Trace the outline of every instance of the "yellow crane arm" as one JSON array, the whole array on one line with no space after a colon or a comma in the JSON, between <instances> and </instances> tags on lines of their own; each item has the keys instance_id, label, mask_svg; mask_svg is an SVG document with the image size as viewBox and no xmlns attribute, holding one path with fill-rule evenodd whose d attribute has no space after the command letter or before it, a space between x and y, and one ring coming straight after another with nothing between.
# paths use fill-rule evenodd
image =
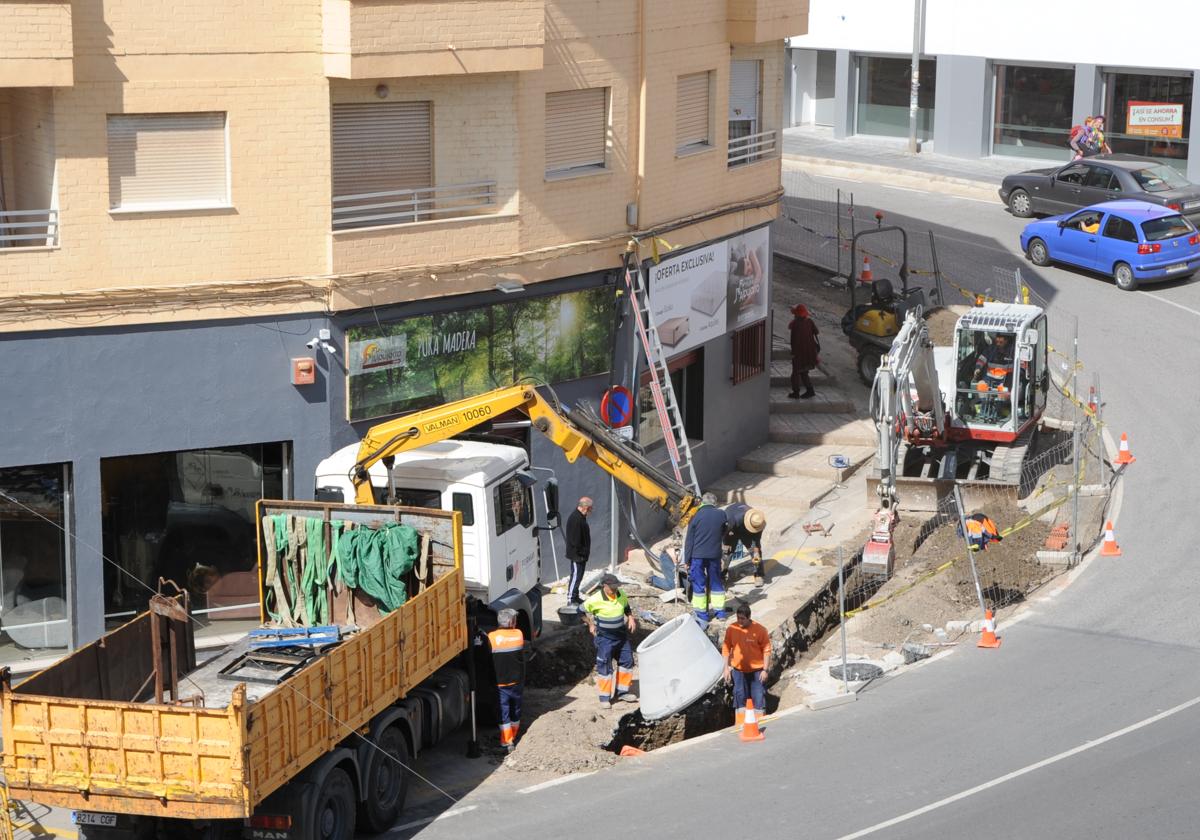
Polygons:
<instances>
[{"instance_id":1,"label":"yellow crane arm","mask_svg":"<svg viewBox=\"0 0 1200 840\"><path fill-rule=\"evenodd\" d=\"M621 442L604 440L582 428L531 386L519 385L494 390L483 394L403 416L372 427L363 438L350 478L355 487L356 501L361 504L375 504L368 469L377 462L405 451L448 439L492 420L509 411L517 410L529 417L534 427L561 448L570 464L583 456L642 497L653 502L666 511L672 523L681 527L686 525L699 503L692 491L659 472L632 449L626 450Z\"/></svg>"}]
</instances>

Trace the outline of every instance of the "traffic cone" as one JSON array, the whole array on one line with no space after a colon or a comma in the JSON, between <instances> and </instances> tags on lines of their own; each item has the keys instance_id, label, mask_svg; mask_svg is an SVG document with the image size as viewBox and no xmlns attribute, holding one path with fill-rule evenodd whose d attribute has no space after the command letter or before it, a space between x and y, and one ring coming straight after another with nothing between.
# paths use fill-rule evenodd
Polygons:
<instances>
[{"instance_id":1,"label":"traffic cone","mask_svg":"<svg viewBox=\"0 0 1200 840\"><path fill-rule=\"evenodd\" d=\"M747 698L744 714L742 730L740 734L740 740L744 742L751 741L760 741L766 738L759 729L757 719L757 714L754 708L752 699Z\"/></svg>"},{"instance_id":2,"label":"traffic cone","mask_svg":"<svg viewBox=\"0 0 1200 840\"><path fill-rule=\"evenodd\" d=\"M620 751L619 755L622 757L638 757L646 754L644 750L628 745L624 745Z\"/></svg>"},{"instance_id":3,"label":"traffic cone","mask_svg":"<svg viewBox=\"0 0 1200 840\"><path fill-rule=\"evenodd\" d=\"M986 610L983 626L980 639L977 645L980 648L998 648L1001 644L1001 640L997 636L995 632L994 614L992 610Z\"/></svg>"},{"instance_id":4,"label":"traffic cone","mask_svg":"<svg viewBox=\"0 0 1200 840\"><path fill-rule=\"evenodd\" d=\"M1132 464L1137 459L1132 456L1129 447L1128 438L1126 433L1122 433L1121 435L1118 455L1114 463L1120 465Z\"/></svg>"},{"instance_id":5,"label":"traffic cone","mask_svg":"<svg viewBox=\"0 0 1200 840\"><path fill-rule=\"evenodd\" d=\"M1107 521L1105 527L1105 534L1100 553L1101 556L1122 556L1121 550L1115 539L1112 521Z\"/></svg>"},{"instance_id":6,"label":"traffic cone","mask_svg":"<svg viewBox=\"0 0 1200 840\"><path fill-rule=\"evenodd\" d=\"M1088 407L1093 416L1097 413L1098 400L1095 387L1091 386L1089 389Z\"/></svg>"},{"instance_id":7,"label":"traffic cone","mask_svg":"<svg viewBox=\"0 0 1200 840\"><path fill-rule=\"evenodd\" d=\"M864 283L869 283L873 282L873 275L870 262L869 257L864 255L862 270L860 276L860 282Z\"/></svg>"}]
</instances>

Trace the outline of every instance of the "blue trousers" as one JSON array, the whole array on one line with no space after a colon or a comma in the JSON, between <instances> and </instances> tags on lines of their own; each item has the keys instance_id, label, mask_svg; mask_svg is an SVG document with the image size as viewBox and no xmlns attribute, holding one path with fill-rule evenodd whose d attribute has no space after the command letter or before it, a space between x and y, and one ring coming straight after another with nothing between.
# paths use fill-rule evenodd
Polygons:
<instances>
[{"instance_id":1,"label":"blue trousers","mask_svg":"<svg viewBox=\"0 0 1200 840\"><path fill-rule=\"evenodd\" d=\"M631 643L628 636L617 637L607 636L599 632L595 635L597 683L600 702L608 702L628 692L631 686L634 663ZM620 669L614 679L612 664L615 658Z\"/></svg>"},{"instance_id":2,"label":"blue trousers","mask_svg":"<svg viewBox=\"0 0 1200 840\"><path fill-rule=\"evenodd\" d=\"M755 710L760 713L765 711L765 686L760 680L761 670L751 671L740 671L734 668L731 672L734 698L734 704L735 714L744 712L747 696L752 700Z\"/></svg>"},{"instance_id":3,"label":"blue trousers","mask_svg":"<svg viewBox=\"0 0 1200 840\"><path fill-rule=\"evenodd\" d=\"M522 684L517 684L502 686L498 686L499 702L501 744L508 745L514 743L519 733L522 699Z\"/></svg>"},{"instance_id":4,"label":"blue trousers","mask_svg":"<svg viewBox=\"0 0 1200 840\"><path fill-rule=\"evenodd\" d=\"M720 611L725 609L725 592L722 580L722 558L698 558L692 557L689 566L689 580L692 589L691 604L695 612Z\"/></svg>"}]
</instances>

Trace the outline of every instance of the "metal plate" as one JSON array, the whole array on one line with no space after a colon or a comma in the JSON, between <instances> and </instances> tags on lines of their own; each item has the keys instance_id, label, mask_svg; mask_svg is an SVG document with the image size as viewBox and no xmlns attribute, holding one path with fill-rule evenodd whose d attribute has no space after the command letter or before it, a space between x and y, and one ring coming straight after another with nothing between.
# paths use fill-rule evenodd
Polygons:
<instances>
[{"instance_id":1,"label":"metal plate","mask_svg":"<svg viewBox=\"0 0 1200 840\"><path fill-rule=\"evenodd\" d=\"M107 827L115 827L117 824L117 814L100 813L81 811L72 811L72 822L78 825L87 825Z\"/></svg>"},{"instance_id":2,"label":"metal plate","mask_svg":"<svg viewBox=\"0 0 1200 840\"><path fill-rule=\"evenodd\" d=\"M1177 264L1173 264L1166 267L1165 271L1169 272L1182 271L1187 269L1187 263L1179 263Z\"/></svg>"}]
</instances>

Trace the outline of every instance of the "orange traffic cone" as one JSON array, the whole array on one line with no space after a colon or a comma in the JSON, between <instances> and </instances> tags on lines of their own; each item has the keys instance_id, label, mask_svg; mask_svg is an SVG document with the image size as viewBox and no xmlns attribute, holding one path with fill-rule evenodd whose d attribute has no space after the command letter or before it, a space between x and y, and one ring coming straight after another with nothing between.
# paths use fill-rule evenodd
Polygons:
<instances>
[{"instance_id":1,"label":"orange traffic cone","mask_svg":"<svg viewBox=\"0 0 1200 840\"><path fill-rule=\"evenodd\" d=\"M622 757L638 757L646 754L645 751L630 745L624 745L620 751L619 755Z\"/></svg>"},{"instance_id":2,"label":"orange traffic cone","mask_svg":"<svg viewBox=\"0 0 1200 840\"><path fill-rule=\"evenodd\" d=\"M1092 415L1097 414L1098 400L1095 387L1091 386L1089 389L1088 408Z\"/></svg>"},{"instance_id":3,"label":"orange traffic cone","mask_svg":"<svg viewBox=\"0 0 1200 840\"><path fill-rule=\"evenodd\" d=\"M1128 438L1126 433L1122 433L1121 435L1118 455L1114 463L1120 465L1132 464L1136 460L1132 455L1129 448Z\"/></svg>"},{"instance_id":4,"label":"orange traffic cone","mask_svg":"<svg viewBox=\"0 0 1200 840\"><path fill-rule=\"evenodd\" d=\"M981 648L998 648L1001 644L1000 638L996 635L995 630L994 615L992 610L986 610L981 636L977 646Z\"/></svg>"},{"instance_id":5,"label":"orange traffic cone","mask_svg":"<svg viewBox=\"0 0 1200 840\"><path fill-rule=\"evenodd\" d=\"M1101 556L1122 556L1121 550L1115 539L1112 521L1107 521L1105 527L1105 534L1100 553Z\"/></svg>"},{"instance_id":6,"label":"orange traffic cone","mask_svg":"<svg viewBox=\"0 0 1200 840\"><path fill-rule=\"evenodd\" d=\"M860 281L863 283L869 283L873 282L873 275L869 258L868 256L864 256L862 270L860 276Z\"/></svg>"},{"instance_id":7,"label":"orange traffic cone","mask_svg":"<svg viewBox=\"0 0 1200 840\"><path fill-rule=\"evenodd\" d=\"M744 714L742 730L740 734L740 740L744 742L749 741L760 741L766 738L759 729L756 710L754 708L752 699L747 698Z\"/></svg>"}]
</instances>

